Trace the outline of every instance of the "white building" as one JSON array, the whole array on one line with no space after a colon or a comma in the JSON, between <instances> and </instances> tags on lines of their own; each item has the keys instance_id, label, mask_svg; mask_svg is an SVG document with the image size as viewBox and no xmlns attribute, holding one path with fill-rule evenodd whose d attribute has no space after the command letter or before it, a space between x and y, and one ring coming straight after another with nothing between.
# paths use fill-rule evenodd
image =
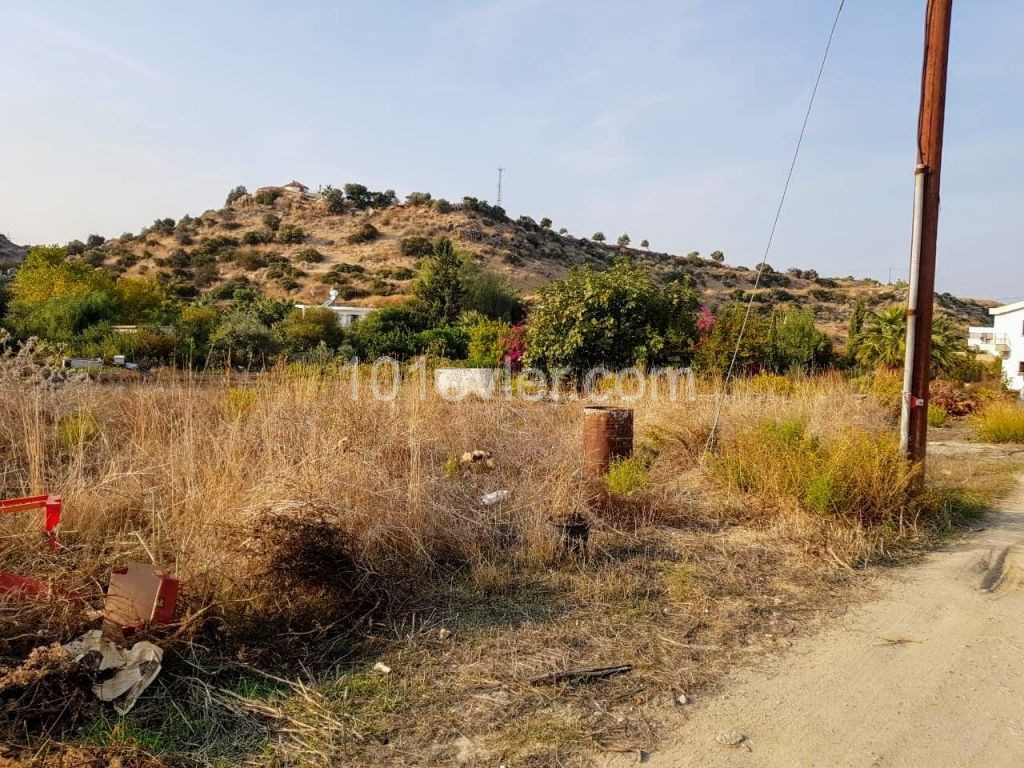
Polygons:
<instances>
[{"instance_id":1,"label":"white building","mask_svg":"<svg viewBox=\"0 0 1024 768\"><path fill-rule=\"evenodd\" d=\"M1019 392L1024 391L1024 301L993 308L989 310L994 319L992 327L973 327L969 328L968 347L974 349L1002 360L1004 375L1011 389Z\"/></svg>"},{"instance_id":2,"label":"white building","mask_svg":"<svg viewBox=\"0 0 1024 768\"><path fill-rule=\"evenodd\" d=\"M365 317L373 311L373 307L365 306L340 306L333 304L295 304L296 308L301 309L304 316L308 308L321 306L334 312L338 317L338 325L343 328L347 328L361 319Z\"/></svg>"}]
</instances>

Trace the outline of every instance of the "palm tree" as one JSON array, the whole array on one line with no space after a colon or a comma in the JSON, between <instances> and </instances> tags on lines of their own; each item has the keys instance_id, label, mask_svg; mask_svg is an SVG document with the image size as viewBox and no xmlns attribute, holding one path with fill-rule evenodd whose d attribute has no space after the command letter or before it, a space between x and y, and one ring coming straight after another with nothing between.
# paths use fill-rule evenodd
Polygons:
<instances>
[{"instance_id":1,"label":"palm tree","mask_svg":"<svg viewBox=\"0 0 1024 768\"><path fill-rule=\"evenodd\" d=\"M904 360L906 329L906 314L902 307L896 306L870 314L856 340L856 361L864 366L896 369L902 366ZM954 324L946 316L936 316L933 323L931 360L933 371L938 373L950 370L962 346L960 336Z\"/></svg>"}]
</instances>

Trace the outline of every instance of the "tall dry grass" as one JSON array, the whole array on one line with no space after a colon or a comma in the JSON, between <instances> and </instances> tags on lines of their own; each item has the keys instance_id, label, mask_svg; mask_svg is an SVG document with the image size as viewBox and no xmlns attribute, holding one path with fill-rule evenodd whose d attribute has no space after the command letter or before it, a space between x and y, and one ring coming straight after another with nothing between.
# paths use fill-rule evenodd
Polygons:
<instances>
[{"instance_id":1,"label":"tall dry grass","mask_svg":"<svg viewBox=\"0 0 1024 768\"><path fill-rule=\"evenodd\" d=\"M67 551L58 558L39 552L34 519L0 520L5 536L15 536L1 553L6 568L95 590L107 564L152 557L184 580L188 612L217 613L238 622L302 616L303 594L313 612L355 596L375 603L404 593L437 568L460 567L483 572L498 563L526 567L547 561L555 552L547 521L586 512L579 474L582 402L446 401L408 381L392 402L353 396L346 378L296 377L281 373L237 384L172 378L136 386L89 384L63 388L7 386L0 394L0 494L60 493L67 503L62 535ZM702 468L700 458L716 406L713 383L701 384L697 400L647 396L635 403L639 452L650 463L650 487L621 520L610 507L596 524L627 525L692 516L717 517L719 500L711 491L723 461L732 467L724 476L738 490L804 503L819 512L844 514L883 495L887 515L898 502L902 487L889 466L854 467L871 445L889 428L885 409L868 396L854 394L838 376L806 380L760 377L739 384L723 406L721 458ZM799 423L801 442L825 441L834 448L825 456L787 449L786 441L771 438L760 424ZM494 454L495 469L478 473L458 466L455 458L475 448ZM481 495L500 488L512 491L507 501L491 507L481 505ZM807 476L799 488L781 476L784 471ZM761 473L754 485L736 473Z\"/></svg>"}]
</instances>

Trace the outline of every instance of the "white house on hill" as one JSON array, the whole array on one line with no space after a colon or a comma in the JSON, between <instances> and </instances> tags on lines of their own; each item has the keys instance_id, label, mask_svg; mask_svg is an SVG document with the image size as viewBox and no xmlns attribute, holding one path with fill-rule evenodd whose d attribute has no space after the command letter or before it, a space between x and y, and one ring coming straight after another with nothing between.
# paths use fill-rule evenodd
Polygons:
<instances>
[{"instance_id":1,"label":"white house on hill","mask_svg":"<svg viewBox=\"0 0 1024 768\"><path fill-rule=\"evenodd\" d=\"M1003 372L1010 388L1019 392L1024 391L1024 301L996 307L989 310L994 319L992 327L969 327L968 347L1001 359L1003 364Z\"/></svg>"}]
</instances>

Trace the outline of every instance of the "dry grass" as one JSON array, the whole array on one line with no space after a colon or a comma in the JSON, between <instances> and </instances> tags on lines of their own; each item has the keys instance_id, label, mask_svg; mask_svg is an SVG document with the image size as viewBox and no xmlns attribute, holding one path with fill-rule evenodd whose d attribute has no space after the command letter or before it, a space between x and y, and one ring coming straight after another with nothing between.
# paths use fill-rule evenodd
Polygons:
<instances>
[{"instance_id":1,"label":"dry grass","mask_svg":"<svg viewBox=\"0 0 1024 768\"><path fill-rule=\"evenodd\" d=\"M1024 407L1019 403L998 401L987 404L973 419L973 425L979 440L995 443L1024 443Z\"/></svg>"},{"instance_id":2,"label":"dry grass","mask_svg":"<svg viewBox=\"0 0 1024 768\"><path fill-rule=\"evenodd\" d=\"M1 606L0 655L18 661L34 646L66 640L86 622L109 564L154 557L184 580L182 623L159 640L170 649L164 674L136 711L121 721L106 713L52 734L58 741L198 762L441 765L475 754L483 765L505 759L517 765L583 764L586 749L632 749L652 743L659 706L705 686L745 653L777 649L856 582L853 572L866 563L916 551L1002 487L996 480L975 497L950 492L963 482L940 462L925 502L907 503L908 471L892 461L890 413L873 396L854 393L840 378L741 382L725 405L720 455L704 466L699 459L714 409L712 397L674 403L649 398L634 404L643 481L627 477L626 493L594 514L589 558L564 558L547 522L586 511L580 481L581 402L446 402L405 383L393 402L350 398L351 381L280 375L236 383L198 383L172 378L140 386L7 387L0 391L0 495L61 492L67 509L60 556L43 550L34 518L0 520L2 569L25 572L92 596L83 607L61 601ZM535 686L528 679L555 669L633 663L634 672L590 686ZM493 471L460 467L454 458L478 448L494 455ZM498 488L512 491L508 500L487 508L479 497ZM19 741L39 747L41 732L19 733ZM390 676L372 671L378 660L394 669ZM989 467L979 478L1006 472Z\"/></svg>"}]
</instances>

